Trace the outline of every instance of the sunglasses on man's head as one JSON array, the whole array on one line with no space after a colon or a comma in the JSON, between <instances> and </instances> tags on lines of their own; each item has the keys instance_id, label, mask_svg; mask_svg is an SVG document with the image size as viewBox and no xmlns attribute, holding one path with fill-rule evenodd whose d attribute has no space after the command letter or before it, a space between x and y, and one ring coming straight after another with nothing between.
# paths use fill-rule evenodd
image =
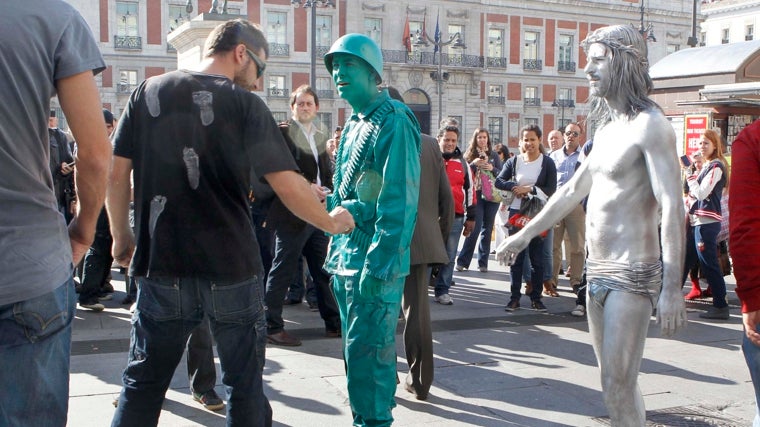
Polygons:
<instances>
[{"instance_id":1,"label":"sunglasses on man's head","mask_svg":"<svg viewBox=\"0 0 760 427\"><path fill-rule=\"evenodd\" d=\"M563 135L568 136L578 137L580 135L579 132L573 131L568 131Z\"/></svg>"},{"instance_id":2,"label":"sunglasses on man's head","mask_svg":"<svg viewBox=\"0 0 760 427\"><path fill-rule=\"evenodd\" d=\"M263 75L266 68L266 63L265 63L256 55L249 49L246 46L246 50L248 54L253 61L256 65L257 69L257 73L256 78L261 78L262 74Z\"/></svg>"}]
</instances>

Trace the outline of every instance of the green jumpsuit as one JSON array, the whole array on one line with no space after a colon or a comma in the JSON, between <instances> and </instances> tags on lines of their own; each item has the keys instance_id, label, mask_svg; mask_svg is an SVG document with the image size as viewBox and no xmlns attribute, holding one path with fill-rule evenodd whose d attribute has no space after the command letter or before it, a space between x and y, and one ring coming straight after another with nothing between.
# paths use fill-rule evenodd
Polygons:
<instances>
[{"instance_id":1,"label":"green jumpsuit","mask_svg":"<svg viewBox=\"0 0 760 427\"><path fill-rule=\"evenodd\" d=\"M402 103L391 99L385 89L362 111L353 114L344 128L341 144L336 155L335 190L328 200L330 209L341 205L352 213L357 227L348 235L333 235L324 269L333 274L333 288L340 311L349 398L354 418L354 426L383 426L392 424L391 408L395 407L394 395L396 388L396 357L395 334L403 292L405 276L409 274L410 254L409 248L417 215L420 172L420 130L414 114Z\"/></svg>"}]
</instances>

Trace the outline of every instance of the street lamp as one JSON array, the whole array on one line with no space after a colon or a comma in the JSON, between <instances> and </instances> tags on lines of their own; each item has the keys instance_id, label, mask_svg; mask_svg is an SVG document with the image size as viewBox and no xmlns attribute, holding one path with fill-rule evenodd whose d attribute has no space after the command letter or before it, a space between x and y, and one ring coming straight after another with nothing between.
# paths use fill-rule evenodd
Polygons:
<instances>
[{"instance_id":1,"label":"street lamp","mask_svg":"<svg viewBox=\"0 0 760 427\"><path fill-rule=\"evenodd\" d=\"M448 81L449 73L442 71L442 47L450 45L455 49L465 49L466 47L461 38L461 34L458 32L450 36L448 41L436 40L431 39L428 35L417 30L413 45L417 47L426 47L430 44L433 44L438 53L438 67L437 72L431 72L430 77L437 82L438 96L438 123L440 124L442 117L442 91L444 81Z\"/></svg>"},{"instance_id":2,"label":"street lamp","mask_svg":"<svg viewBox=\"0 0 760 427\"><path fill-rule=\"evenodd\" d=\"M657 41L653 33L653 25L650 21L645 27L644 20L644 16L645 12L644 1L642 0L640 2L640 23L638 31L644 37L646 41L657 42Z\"/></svg>"},{"instance_id":3,"label":"street lamp","mask_svg":"<svg viewBox=\"0 0 760 427\"><path fill-rule=\"evenodd\" d=\"M561 115L560 128L564 131L565 121L564 110L567 106L567 108L575 108L574 101L571 99L555 99L551 105L553 107L559 107L561 110Z\"/></svg>"},{"instance_id":4,"label":"street lamp","mask_svg":"<svg viewBox=\"0 0 760 427\"><path fill-rule=\"evenodd\" d=\"M291 3L294 8L298 8L311 9L311 51L310 74L310 84L313 90L316 90L316 57L317 53L316 26L316 8L331 8L335 6L333 0L292 0Z\"/></svg>"}]
</instances>

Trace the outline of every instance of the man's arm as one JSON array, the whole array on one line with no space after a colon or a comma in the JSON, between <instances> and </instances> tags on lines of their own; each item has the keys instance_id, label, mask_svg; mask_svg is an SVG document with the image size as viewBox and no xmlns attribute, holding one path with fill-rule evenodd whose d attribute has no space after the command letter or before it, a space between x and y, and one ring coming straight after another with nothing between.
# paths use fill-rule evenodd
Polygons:
<instances>
[{"instance_id":1,"label":"man's arm","mask_svg":"<svg viewBox=\"0 0 760 427\"><path fill-rule=\"evenodd\" d=\"M669 336L686 324L686 311L681 290L684 258L685 230L680 172L675 163L677 158L675 135L671 126L659 113L649 114L642 113L638 116L644 120L638 124L643 129L641 145L649 179L661 212L661 225L660 240L662 251L663 273L663 285L657 309L657 319L661 325L661 331L664 336Z\"/></svg>"},{"instance_id":2,"label":"man's arm","mask_svg":"<svg viewBox=\"0 0 760 427\"><path fill-rule=\"evenodd\" d=\"M737 137L732 146L732 177L729 189L729 209L731 217L729 222L730 236L729 240L736 281L736 292L740 299L745 333L752 343L760 347L760 335L756 330L760 320L760 260L757 256L757 246L760 241L760 211L757 207L757 195L760 188L760 120L746 127Z\"/></svg>"},{"instance_id":3,"label":"man's arm","mask_svg":"<svg viewBox=\"0 0 760 427\"><path fill-rule=\"evenodd\" d=\"M295 215L318 228L331 234L341 234L353 229L355 226L352 215L342 207L338 207L328 214L312 191L309 183L300 175L293 171L281 171L266 174L264 177L286 207Z\"/></svg>"},{"instance_id":4,"label":"man's arm","mask_svg":"<svg viewBox=\"0 0 760 427\"><path fill-rule=\"evenodd\" d=\"M95 226L104 201L111 149L107 136L99 95L92 71L87 71L58 80L56 84L59 101L78 145L77 162L77 171L75 175L75 185L78 198L77 210L68 228L71 244L74 264L78 263L94 240Z\"/></svg>"},{"instance_id":5,"label":"man's arm","mask_svg":"<svg viewBox=\"0 0 760 427\"><path fill-rule=\"evenodd\" d=\"M131 184L132 160L124 157L114 155L106 197L106 208L108 213L113 240L112 251L113 257L122 267L127 267L130 263L135 246L133 233L129 223L129 203L131 199Z\"/></svg>"}]
</instances>

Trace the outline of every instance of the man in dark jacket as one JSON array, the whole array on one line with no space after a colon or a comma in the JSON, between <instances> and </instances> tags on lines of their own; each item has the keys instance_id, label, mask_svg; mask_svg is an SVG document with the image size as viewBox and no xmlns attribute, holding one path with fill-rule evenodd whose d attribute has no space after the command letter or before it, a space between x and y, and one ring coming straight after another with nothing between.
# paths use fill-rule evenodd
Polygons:
<instances>
[{"instance_id":1,"label":"man in dark jacket","mask_svg":"<svg viewBox=\"0 0 760 427\"><path fill-rule=\"evenodd\" d=\"M340 318L336 303L329 284L330 277L322 267L325 260L329 238L324 232L308 224L291 213L279 199L275 199L269 211L267 225L274 230L274 257L267 281L266 293L267 319L267 337L269 343L287 346L301 346L300 340L285 331L282 315L283 304L288 287L294 280L302 254L306 259L309 272L315 283L319 312L325 323L326 337L340 337ZM292 93L290 100L293 115L287 124L291 152L302 174L311 184L312 189L322 203L332 188L332 176L329 156L326 151L327 136L317 128L313 122L317 115L319 102L316 92L309 85L302 85Z\"/></svg>"},{"instance_id":2,"label":"man in dark jacket","mask_svg":"<svg viewBox=\"0 0 760 427\"><path fill-rule=\"evenodd\" d=\"M422 134L420 161L420 189L417 219L411 243L410 274L406 277L402 305L405 321L403 336L409 371L404 384L406 390L415 395L418 400L426 400L433 380L433 350L428 293L429 266L433 264L446 264L449 260L445 244L454 219L454 208L452 192L436 139L428 135ZM403 98L395 88L389 87L389 96L403 102Z\"/></svg>"}]
</instances>

